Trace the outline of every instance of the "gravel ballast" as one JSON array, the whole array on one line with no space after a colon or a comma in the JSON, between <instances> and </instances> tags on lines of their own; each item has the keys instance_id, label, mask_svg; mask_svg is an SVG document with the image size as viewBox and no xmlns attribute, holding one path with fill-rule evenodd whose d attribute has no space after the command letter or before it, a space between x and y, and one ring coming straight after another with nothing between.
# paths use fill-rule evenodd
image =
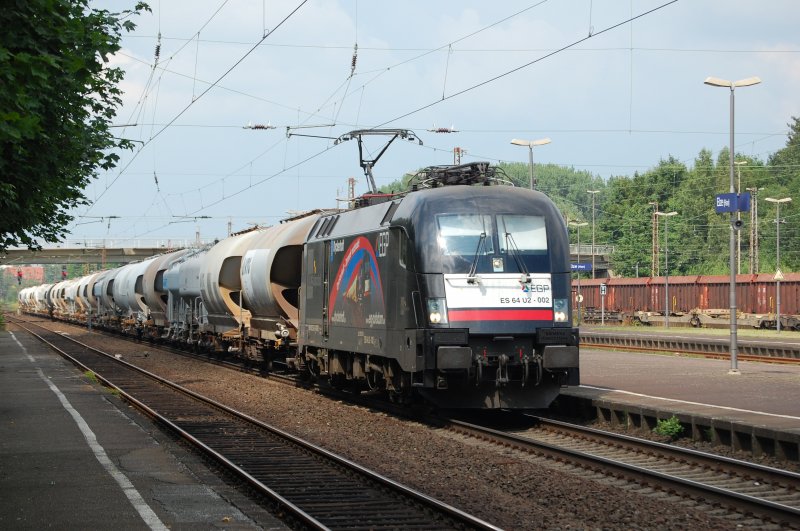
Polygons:
<instances>
[{"instance_id":1,"label":"gravel ballast","mask_svg":"<svg viewBox=\"0 0 800 531\"><path fill-rule=\"evenodd\" d=\"M736 522L713 516L709 509L687 508L680 498L662 493L654 493L628 483L486 443L441 429L402 419L323 396L315 392L159 350L157 346L115 339L60 324L51 324L51 328L68 330L71 336L92 346L121 355L122 359L300 437L323 446L333 452L505 529L737 529Z\"/></svg>"}]
</instances>

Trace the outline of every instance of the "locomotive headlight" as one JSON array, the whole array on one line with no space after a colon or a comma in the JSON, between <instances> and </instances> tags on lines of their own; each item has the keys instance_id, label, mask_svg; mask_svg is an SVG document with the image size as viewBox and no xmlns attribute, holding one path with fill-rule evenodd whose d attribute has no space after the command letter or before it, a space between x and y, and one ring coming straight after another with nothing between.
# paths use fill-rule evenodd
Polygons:
<instances>
[{"instance_id":1,"label":"locomotive headlight","mask_svg":"<svg viewBox=\"0 0 800 531\"><path fill-rule=\"evenodd\" d=\"M568 319L568 299L554 299L553 305L554 317L554 322L566 322Z\"/></svg>"},{"instance_id":2,"label":"locomotive headlight","mask_svg":"<svg viewBox=\"0 0 800 531\"><path fill-rule=\"evenodd\" d=\"M429 322L432 324L444 324L448 323L446 299L442 298L429 298L427 301L427 307L429 315Z\"/></svg>"}]
</instances>

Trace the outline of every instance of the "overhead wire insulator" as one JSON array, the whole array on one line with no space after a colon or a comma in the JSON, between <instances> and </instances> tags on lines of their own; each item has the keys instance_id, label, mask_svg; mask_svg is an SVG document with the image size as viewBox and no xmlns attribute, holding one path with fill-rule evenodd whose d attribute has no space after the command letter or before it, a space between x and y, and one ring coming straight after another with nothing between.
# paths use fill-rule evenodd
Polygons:
<instances>
[{"instance_id":1,"label":"overhead wire insulator","mask_svg":"<svg viewBox=\"0 0 800 531\"><path fill-rule=\"evenodd\" d=\"M356 42L354 45L354 50L351 62L351 71L350 76L351 78L354 74L356 68L357 62L357 54L358 46Z\"/></svg>"},{"instance_id":2,"label":"overhead wire insulator","mask_svg":"<svg viewBox=\"0 0 800 531\"><path fill-rule=\"evenodd\" d=\"M437 133L454 133L459 132L459 131L455 129L453 125L452 124L449 128L447 127L438 127L434 124L432 128L427 130L430 132Z\"/></svg>"},{"instance_id":3,"label":"overhead wire insulator","mask_svg":"<svg viewBox=\"0 0 800 531\"><path fill-rule=\"evenodd\" d=\"M159 32L158 34L156 47L155 48L155 53L154 55L155 59L154 63L158 63L160 57L161 41L161 33Z\"/></svg>"},{"instance_id":4,"label":"overhead wire insulator","mask_svg":"<svg viewBox=\"0 0 800 531\"><path fill-rule=\"evenodd\" d=\"M271 122L266 123L268 124L255 124L249 123L245 126L242 127L245 129L260 130L264 130L275 129L276 127L271 124Z\"/></svg>"},{"instance_id":5,"label":"overhead wire insulator","mask_svg":"<svg viewBox=\"0 0 800 531\"><path fill-rule=\"evenodd\" d=\"M160 192L160 189L159 184L156 173L155 172L153 173L154 177L155 184L157 188L157 191Z\"/></svg>"}]
</instances>

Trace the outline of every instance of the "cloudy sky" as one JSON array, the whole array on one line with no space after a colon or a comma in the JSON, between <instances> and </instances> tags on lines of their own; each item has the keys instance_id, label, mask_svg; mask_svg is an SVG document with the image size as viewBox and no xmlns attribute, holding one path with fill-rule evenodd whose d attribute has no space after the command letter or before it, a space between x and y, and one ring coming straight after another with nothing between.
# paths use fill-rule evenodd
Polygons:
<instances>
[{"instance_id":1,"label":"cloudy sky","mask_svg":"<svg viewBox=\"0 0 800 531\"><path fill-rule=\"evenodd\" d=\"M374 171L378 187L422 166L452 163L455 146L467 151L461 161L528 161L527 148L511 145L509 140L551 138L552 144L534 148L534 161L583 169L605 178L643 171L671 155L690 165L705 146L715 154L729 143L729 89L703 85L708 75L732 81L759 75L761 84L736 90L736 151L763 160L785 145L788 120L800 114L800 40L797 33L800 5L796 0L662 0L438 1L292 0L150 0L152 11L136 18L137 30L125 36L113 63L128 72L122 85L125 95L113 132L136 142L134 151L123 153L118 169L102 174L85 191L93 205L76 210L69 241L134 240L144 243L219 238L256 224L271 225L299 210L337 207L336 198L346 197L348 177L357 178L356 193L367 191L355 140L337 143L332 140L354 129L399 128L412 130L423 143L397 139L377 162ZM366 157L377 157L387 137L365 139ZM119 12L134 2L94 2L95 6ZM454 133L437 133L430 130L453 127Z\"/></svg>"}]
</instances>

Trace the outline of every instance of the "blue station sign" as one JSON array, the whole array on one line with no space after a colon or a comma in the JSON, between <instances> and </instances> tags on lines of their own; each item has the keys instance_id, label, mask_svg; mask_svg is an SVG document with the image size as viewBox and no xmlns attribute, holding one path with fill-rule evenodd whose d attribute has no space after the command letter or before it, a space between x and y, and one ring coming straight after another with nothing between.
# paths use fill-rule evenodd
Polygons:
<instances>
[{"instance_id":1,"label":"blue station sign","mask_svg":"<svg viewBox=\"0 0 800 531\"><path fill-rule=\"evenodd\" d=\"M715 199L715 209L716 213L736 212L747 212L750 210L751 196L750 192L746 192L742 194L730 193L718 194Z\"/></svg>"},{"instance_id":2,"label":"blue station sign","mask_svg":"<svg viewBox=\"0 0 800 531\"><path fill-rule=\"evenodd\" d=\"M592 264L590 263L571 263L571 271L592 271Z\"/></svg>"}]
</instances>

